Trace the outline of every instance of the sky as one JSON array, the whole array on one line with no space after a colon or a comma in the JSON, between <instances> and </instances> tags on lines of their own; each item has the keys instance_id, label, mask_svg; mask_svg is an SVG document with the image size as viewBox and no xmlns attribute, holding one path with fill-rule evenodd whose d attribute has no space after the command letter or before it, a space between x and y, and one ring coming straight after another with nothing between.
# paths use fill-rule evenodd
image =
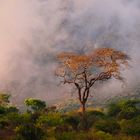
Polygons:
<instances>
[{"instance_id":1,"label":"sky","mask_svg":"<svg viewBox=\"0 0 140 140\"><path fill-rule=\"evenodd\" d=\"M139 71L140 71L140 18L140 0L64 0L0 0L0 91L11 93L13 102L18 103L22 102L25 98L29 97L40 98L46 100L61 99L71 95L71 88L67 86L61 86L58 79L54 74L56 66L56 54L62 51L71 51L81 53L86 53L98 47L112 47L123 51L129 54L132 59L130 63L131 67L127 70L122 72L127 81L127 88L124 89L118 81L111 81L101 86L99 93L95 96L101 97L110 95L118 94L118 92L122 93L127 90L132 89L139 85L140 77Z\"/></svg>"}]
</instances>

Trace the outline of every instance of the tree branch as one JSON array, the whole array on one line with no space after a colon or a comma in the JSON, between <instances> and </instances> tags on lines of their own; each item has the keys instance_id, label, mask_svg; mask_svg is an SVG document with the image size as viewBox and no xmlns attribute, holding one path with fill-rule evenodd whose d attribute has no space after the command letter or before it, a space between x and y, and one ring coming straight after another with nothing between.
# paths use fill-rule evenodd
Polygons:
<instances>
[{"instance_id":1,"label":"tree branch","mask_svg":"<svg viewBox=\"0 0 140 140\"><path fill-rule=\"evenodd\" d=\"M82 104L81 92L81 88L78 83L74 82L76 83L74 83L78 90L79 100Z\"/></svg>"},{"instance_id":2,"label":"tree branch","mask_svg":"<svg viewBox=\"0 0 140 140\"><path fill-rule=\"evenodd\" d=\"M111 78L111 76L112 76L110 71L106 72L104 72L100 73L97 77L90 80L90 82L89 87L93 86L96 81L101 80L107 80Z\"/></svg>"}]
</instances>

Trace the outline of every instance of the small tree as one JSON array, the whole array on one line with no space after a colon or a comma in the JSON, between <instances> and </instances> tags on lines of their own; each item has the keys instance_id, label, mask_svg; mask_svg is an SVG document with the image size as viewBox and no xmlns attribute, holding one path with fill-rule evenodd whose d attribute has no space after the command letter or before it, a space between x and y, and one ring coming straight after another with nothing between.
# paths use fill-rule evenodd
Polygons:
<instances>
[{"instance_id":1,"label":"small tree","mask_svg":"<svg viewBox=\"0 0 140 140\"><path fill-rule=\"evenodd\" d=\"M6 106L10 103L9 99L11 96L11 95L4 93L0 93L0 105L2 105Z\"/></svg>"},{"instance_id":2,"label":"small tree","mask_svg":"<svg viewBox=\"0 0 140 140\"><path fill-rule=\"evenodd\" d=\"M129 58L128 55L120 51L110 48L100 48L95 50L91 53L87 55L81 55L73 53L65 52L60 53L57 57L59 62L59 65L56 71L56 75L61 78L63 83L73 84L76 88L78 92L79 102L80 100L82 112L83 114L85 111L85 106L87 101L90 94L90 91L94 84L98 81L102 81L110 79L113 77L119 80L124 80L120 72L123 65L127 66Z\"/></svg>"},{"instance_id":3,"label":"small tree","mask_svg":"<svg viewBox=\"0 0 140 140\"><path fill-rule=\"evenodd\" d=\"M34 111L40 111L44 109L45 109L46 105L46 103L45 102L38 99L28 98L30 99L26 99L25 102L26 106L32 107L30 108Z\"/></svg>"}]
</instances>

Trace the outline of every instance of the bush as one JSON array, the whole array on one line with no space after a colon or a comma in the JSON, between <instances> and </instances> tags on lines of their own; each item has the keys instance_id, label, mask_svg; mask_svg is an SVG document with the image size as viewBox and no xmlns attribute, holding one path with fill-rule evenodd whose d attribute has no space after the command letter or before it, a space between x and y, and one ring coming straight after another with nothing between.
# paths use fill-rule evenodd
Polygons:
<instances>
[{"instance_id":1,"label":"bush","mask_svg":"<svg viewBox=\"0 0 140 140\"><path fill-rule=\"evenodd\" d=\"M51 127L56 126L63 124L64 121L63 120L60 114L58 113L48 113L50 114L40 116L38 120L37 119L37 124L41 125L42 127L42 125L47 127Z\"/></svg>"},{"instance_id":2,"label":"bush","mask_svg":"<svg viewBox=\"0 0 140 140\"><path fill-rule=\"evenodd\" d=\"M19 138L23 138L25 140L42 140L44 136L44 133L42 129L37 126L36 126L33 124L25 124L22 126L20 126L16 128L17 138L18 139Z\"/></svg>"},{"instance_id":3,"label":"bush","mask_svg":"<svg viewBox=\"0 0 140 140\"><path fill-rule=\"evenodd\" d=\"M25 124L30 122L31 124L32 120L31 117L32 119L32 114L28 113L24 113L22 114L21 115L21 121L22 119L21 124Z\"/></svg>"},{"instance_id":4,"label":"bush","mask_svg":"<svg viewBox=\"0 0 140 140\"><path fill-rule=\"evenodd\" d=\"M131 119L137 116L137 114L138 116L140 112L135 108L131 107L129 107L124 109L120 112L119 113L117 117L119 119Z\"/></svg>"},{"instance_id":5,"label":"bush","mask_svg":"<svg viewBox=\"0 0 140 140\"><path fill-rule=\"evenodd\" d=\"M7 112L10 113L18 113L19 111L15 106L11 106L7 108Z\"/></svg>"},{"instance_id":6,"label":"bush","mask_svg":"<svg viewBox=\"0 0 140 140\"><path fill-rule=\"evenodd\" d=\"M68 125L64 124L62 125L56 126L55 131L56 134L59 134L67 132L71 132L72 130L72 128Z\"/></svg>"},{"instance_id":7,"label":"bush","mask_svg":"<svg viewBox=\"0 0 140 140\"><path fill-rule=\"evenodd\" d=\"M86 120L87 126L88 129L92 127L96 121L100 120L101 119L105 119L106 117L104 113L100 111L92 110L94 111L88 111L86 114L86 118L87 122Z\"/></svg>"},{"instance_id":8,"label":"bush","mask_svg":"<svg viewBox=\"0 0 140 140\"><path fill-rule=\"evenodd\" d=\"M79 132L81 133L77 133L75 136L75 140L93 140L93 134L89 132Z\"/></svg>"},{"instance_id":9,"label":"bush","mask_svg":"<svg viewBox=\"0 0 140 140\"><path fill-rule=\"evenodd\" d=\"M97 131L96 133L95 131L94 138L96 140L96 139L99 140L113 140L113 136L111 134L103 132L104 131Z\"/></svg>"},{"instance_id":10,"label":"bush","mask_svg":"<svg viewBox=\"0 0 140 140\"><path fill-rule=\"evenodd\" d=\"M91 111L88 111L87 114L86 112L87 116L93 116L100 117L101 118L105 116L105 114L103 112L95 110Z\"/></svg>"},{"instance_id":11,"label":"bush","mask_svg":"<svg viewBox=\"0 0 140 140\"><path fill-rule=\"evenodd\" d=\"M140 102L139 100L123 100L119 102L119 103L121 107L121 111L118 115L118 118L121 119L131 119L135 117L140 114L140 108L137 108L137 104L139 104Z\"/></svg>"},{"instance_id":12,"label":"bush","mask_svg":"<svg viewBox=\"0 0 140 140\"><path fill-rule=\"evenodd\" d=\"M55 136L57 140L74 140L75 138L75 133L73 132L65 132L61 134L58 134ZM76 140L78 140L77 138Z\"/></svg>"},{"instance_id":13,"label":"bush","mask_svg":"<svg viewBox=\"0 0 140 140\"><path fill-rule=\"evenodd\" d=\"M112 117L117 117L119 119L131 119L139 115L140 115L140 110L139 103L140 105L140 100L136 100L136 99L134 100L121 100L115 103L111 103L108 108L108 115Z\"/></svg>"},{"instance_id":14,"label":"bush","mask_svg":"<svg viewBox=\"0 0 140 140\"><path fill-rule=\"evenodd\" d=\"M100 120L95 123L94 127L98 130L103 131L107 133L115 134L118 133L119 129L120 131L120 127L118 123L114 120L110 119L111 120L107 119L109 120Z\"/></svg>"},{"instance_id":15,"label":"bush","mask_svg":"<svg viewBox=\"0 0 140 140\"><path fill-rule=\"evenodd\" d=\"M116 103L111 103L110 105L109 103L108 111L108 115L112 117L116 117L119 113L121 110L120 106Z\"/></svg>"},{"instance_id":16,"label":"bush","mask_svg":"<svg viewBox=\"0 0 140 140\"><path fill-rule=\"evenodd\" d=\"M22 114L16 113L10 113L5 116L9 121L12 125L17 126L18 125L22 125L33 122L32 118L32 114L26 113Z\"/></svg>"},{"instance_id":17,"label":"bush","mask_svg":"<svg viewBox=\"0 0 140 140\"><path fill-rule=\"evenodd\" d=\"M14 113L9 113L8 115L7 113L7 118L10 122L11 124L16 125L20 125L22 123L21 119L22 121L22 116L20 114Z\"/></svg>"},{"instance_id":18,"label":"bush","mask_svg":"<svg viewBox=\"0 0 140 140\"><path fill-rule=\"evenodd\" d=\"M3 106L0 105L0 115L2 115L6 114L7 110L7 108Z\"/></svg>"},{"instance_id":19,"label":"bush","mask_svg":"<svg viewBox=\"0 0 140 140\"><path fill-rule=\"evenodd\" d=\"M1 118L0 121L0 129L2 129L6 128L10 125L8 120L4 118Z\"/></svg>"},{"instance_id":20,"label":"bush","mask_svg":"<svg viewBox=\"0 0 140 140\"><path fill-rule=\"evenodd\" d=\"M94 132L90 131L92 132L87 132L81 131L83 132L77 132L79 133L73 132L66 132L62 134L57 135L56 138L58 140L114 140L112 135L101 131Z\"/></svg>"},{"instance_id":21,"label":"bush","mask_svg":"<svg viewBox=\"0 0 140 140\"><path fill-rule=\"evenodd\" d=\"M13 106L8 107L4 106L0 106L0 115L5 115L11 113L18 113L19 110L15 107Z\"/></svg>"},{"instance_id":22,"label":"bush","mask_svg":"<svg viewBox=\"0 0 140 140\"><path fill-rule=\"evenodd\" d=\"M122 120L120 123L122 132L128 135L135 136L140 136L140 116L137 117L130 120Z\"/></svg>"},{"instance_id":23,"label":"bush","mask_svg":"<svg viewBox=\"0 0 140 140\"><path fill-rule=\"evenodd\" d=\"M79 129L78 128L79 122L80 124L80 120L79 116L75 115L71 116L73 115L66 115L68 116L64 116L64 123L69 125L75 130Z\"/></svg>"}]
</instances>

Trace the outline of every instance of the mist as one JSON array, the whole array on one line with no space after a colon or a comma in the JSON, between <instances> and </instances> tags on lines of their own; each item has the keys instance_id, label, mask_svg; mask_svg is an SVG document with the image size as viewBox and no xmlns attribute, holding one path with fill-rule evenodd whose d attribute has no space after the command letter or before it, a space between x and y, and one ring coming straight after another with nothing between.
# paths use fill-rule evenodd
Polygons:
<instances>
[{"instance_id":1,"label":"mist","mask_svg":"<svg viewBox=\"0 0 140 140\"><path fill-rule=\"evenodd\" d=\"M112 47L123 51L129 54L132 59L130 65L132 66L127 70L122 72L127 81L127 87L123 88L119 82L114 80L107 83L98 90L97 98L102 98L105 96L115 95L129 91L133 92L133 88L139 87L140 77L139 70L140 72L140 46L140 0L64 0L1 0L0 3L0 91L12 94L12 101L15 103L21 103L25 98L29 97L40 98L44 100L50 100L66 98L71 96L71 88L67 86L63 86L58 85L59 81L55 76L54 73L56 66L56 54L62 51L71 51L79 53L87 53L98 47Z\"/></svg>"}]
</instances>

